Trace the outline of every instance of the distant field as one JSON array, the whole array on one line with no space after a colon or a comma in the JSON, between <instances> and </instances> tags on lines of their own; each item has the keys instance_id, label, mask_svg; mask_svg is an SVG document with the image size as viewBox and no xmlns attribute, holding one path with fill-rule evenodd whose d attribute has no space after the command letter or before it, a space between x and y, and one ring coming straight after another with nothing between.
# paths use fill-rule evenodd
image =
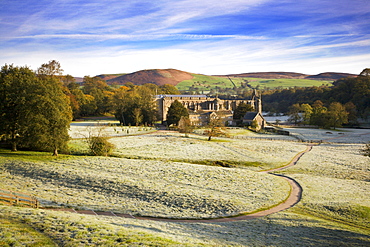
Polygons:
<instances>
[{"instance_id":1,"label":"distant field","mask_svg":"<svg viewBox=\"0 0 370 247\"><path fill-rule=\"evenodd\" d=\"M228 78L222 77L209 76L197 74L193 74L194 78L190 80L187 80L183 81L176 85L176 87L180 90L187 90L191 87L197 88L199 90L208 90L213 89L217 87L222 88L232 88L234 87L232 83ZM237 87L240 87L242 81L244 80L241 78L232 78L233 82L235 83Z\"/></svg>"},{"instance_id":2,"label":"distant field","mask_svg":"<svg viewBox=\"0 0 370 247\"><path fill-rule=\"evenodd\" d=\"M268 88L274 88L281 87L286 88L295 87L301 87L322 86L331 86L333 81L316 80L302 79L273 79L251 78L244 78L242 79L248 80L250 85L254 88L258 86L263 89L263 88L267 87Z\"/></svg>"},{"instance_id":3,"label":"distant field","mask_svg":"<svg viewBox=\"0 0 370 247\"><path fill-rule=\"evenodd\" d=\"M249 82L247 83L254 88L258 87L262 89L267 88L276 88L280 87L284 88L297 87L303 87L320 86L324 85L328 86L332 85L332 81L317 80L301 79L274 79L252 78L244 78L238 77L236 78L231 78L231 79L237 87L240 87L242 82L243 83ZM190 86L200 91L208 91L217 87L220 88L233 88L234 86L228 78L224 77L207 76L205 75L193 74L194 78L190 80L183 81L175 86L180 90L189 90Z\"/></svg>"}]
</instances>

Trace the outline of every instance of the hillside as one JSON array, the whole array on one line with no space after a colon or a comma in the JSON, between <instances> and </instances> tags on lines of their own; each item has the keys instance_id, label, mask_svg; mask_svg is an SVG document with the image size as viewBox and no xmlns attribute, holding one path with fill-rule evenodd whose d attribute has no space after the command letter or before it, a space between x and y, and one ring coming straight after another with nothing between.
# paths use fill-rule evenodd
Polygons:
<instances>
[{"instance_id":1,"label":"hillside","mask_svg":"<svg viewBox=\"0 0 370 247\"><path fill-rule=\"evenodd\" d=\"M128 74L124 74L114 78L106 80L108 84L123 84L127 82L131 82L137 85L141 85L147 83L153 83L157 85L161 85L168 84L176 86L179 83L185 80L189 80L193 78L193 75L187 72L182 71L174 69L154 69L150 70L143 70Z\"/></svg>"},{"instance_id":2,"label":"hillside","mask_svg":"<svg viewBox=\"0 0 370 247\"><path fill-rule=\"evenodd\" d=\"M342 78L351 77L357 77L357 75L345 73L339 73L328 72L324 73L321 73L317 75L315 75L307 76L306 79L323 80L337 80Z\"/></svg>"},{"instance_id":3,"label":"hillside","mask_svg":"<svg viewBox=\"0 0 370 247\"><path fill-rule=\"evenodd\" d=\"M243 77L254 78L275 79L303 79L322 80L336 80L347 77L356 77L357 75L346 73L327 72L318 74L316 75L310 75L298 73L290 72L258 72L254 73L250 73L234 74L227 75L225 76L236 77ZM224 76L219 76L222 77L226 77Z\"/></svg>"},{"instance_id":4,"label":"hillside","mask_svg":"<svg viewBox=\"0 0 370 247\"><path fill-rule=\"evenodd\" d=\"M310 75L308 75L299 73L289 72L258 72L254 73L250 73L234 74L227 75L225 76L236 77L242 77L255 78L274 79L303 79ZM225 75L224 76L220 76L220 77L224 77Z\"/></svg>"},{"instance_id":5,"label":"hillside","mask_svg":"<svg viewBox=\"0 0 370 247\"><path fill-rule=\"evenodd\" d=\"M191 73L174 69L148 69L126 74L105 74L96 76L104 80L109 84L115 84L122 85L128 82L130 82L136 85L141 85L147 83L151 83L159 85L169 84L175 86L180 90L185 91L191 90L195 92L207 92L213 89L222 88L229 88L240 87L244 84L249 84L249 87L272 88L281 87L285 88L296 87L303 87L320 86L325 85L330 86L333 81L346 77L355 77L356 75L344 73L337 73L331 72L321 73L317 75L309 75L300 73L288 72L261 72L211 76Z\"/></svg>"}]
</instances>

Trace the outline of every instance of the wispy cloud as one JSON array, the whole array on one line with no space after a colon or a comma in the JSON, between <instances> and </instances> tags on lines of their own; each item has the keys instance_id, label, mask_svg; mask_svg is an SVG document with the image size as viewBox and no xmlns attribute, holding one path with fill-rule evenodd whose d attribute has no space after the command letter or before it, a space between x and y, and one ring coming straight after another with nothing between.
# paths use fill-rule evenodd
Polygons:
<instances>
[{"instance_id":1,"label":"wispy cloud","mask_svg":"<svg viewBox=\"0 0 370 247\"><path fill-rule=\"evenodd\" d=\"M330 0L316 0L306 1L284 0L279 1L267 0L231 0L227 1L211 0L160 0L156 1L142 0L129 1L115 0L56 0L51 2L46 0L31 0L19 1L3 0L0 4L0 41L1 63L17 63L37 66L49 59L60 59L67 73L78 75L89 74L128 72L148 68L164 68L169 67L203 73L234 73L269 70L287 70L308 73L319 72L336 65L345 72L358 72L352 65L368 67L364 59L370 52L370 8L367 4L368 0L339 0L334 3ZM345 59L353 64L343 66ZM325 64L318 61L332 62L333 65ZM362 62L354 62L356 58Z\"/></svg>"}]
</instances>

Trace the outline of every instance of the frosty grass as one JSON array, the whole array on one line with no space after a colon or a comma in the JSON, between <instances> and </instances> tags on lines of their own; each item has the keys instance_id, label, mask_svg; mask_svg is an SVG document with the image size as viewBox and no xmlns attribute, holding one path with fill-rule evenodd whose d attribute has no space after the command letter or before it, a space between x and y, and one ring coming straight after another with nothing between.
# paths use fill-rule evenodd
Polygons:
<instances>
[{"instance_id":1,"label":"frosty grass","mask_svg":"<svg viewBox=\"0 0 370 247\"><path fill-rule=\"evenodd\" d=\"M259 167L235 168L221 168L187 164L170 160L198 160L205 159L202 153L213 159L256 160L265 166L275 167L285 163L306 147L301 143L286 142L292 139L260 140L252 133L240 131L237 135L247 139L227 139L221 142L205 142L198 136L186 139L179 134L168 134L115 138L111 139L117 147L115 152L123 156L142 157L149 160L137 160L83 157L66 161L46 162L32 162L8 161L2 164L1 186L20 191L32 191L39 195L45 205L61 205L114 210L152 215L179 217L208 217L231 214L241 210L250 210L277 202L287 194L287 185L273 176L254 172ZM370 158L359 154L364 142L370 141L369 131L353 130L340 132L302 129L293 129L294 133L302 139L318 141L325 140L324 144L315 147L301 158L296 166L291 167L281 172L296 179L303 187L302 201L289 210L253 220L221 223L171 223L99 216L89 216L44 210L0 206L0 217L12 218L26 222L56 240L64 246L111 246L120 245L137 246L141 244L159 246L370 246L369 217L365 212L370 208L369 199ZM200 208L198 204L206 207Z\"/></svg>"}]
</instances>

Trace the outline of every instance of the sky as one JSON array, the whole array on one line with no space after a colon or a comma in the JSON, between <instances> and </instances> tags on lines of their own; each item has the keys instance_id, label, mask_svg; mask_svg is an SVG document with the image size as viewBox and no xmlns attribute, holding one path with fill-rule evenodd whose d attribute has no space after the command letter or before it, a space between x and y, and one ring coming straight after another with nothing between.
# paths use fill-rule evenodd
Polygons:
<instances>
[{"instance_id":1,"label":"sky","mask_svg":"<svg viewBox=\"0 0 370 247\"><path fill-rule=\"evenodd\" d=\"M279 71L312 74L327 72L341 72L358 74L365 68L370 68L370 0L127 0L0 0L0 65L11 64L18 66L27 66L35 70L42 64L52 60L59 61L65 74L82 77L103 74L130 73L145 69L163 69L172 68L194 73L210 75L221 75L238 73Z\"/></svg>"}]
</instances>

